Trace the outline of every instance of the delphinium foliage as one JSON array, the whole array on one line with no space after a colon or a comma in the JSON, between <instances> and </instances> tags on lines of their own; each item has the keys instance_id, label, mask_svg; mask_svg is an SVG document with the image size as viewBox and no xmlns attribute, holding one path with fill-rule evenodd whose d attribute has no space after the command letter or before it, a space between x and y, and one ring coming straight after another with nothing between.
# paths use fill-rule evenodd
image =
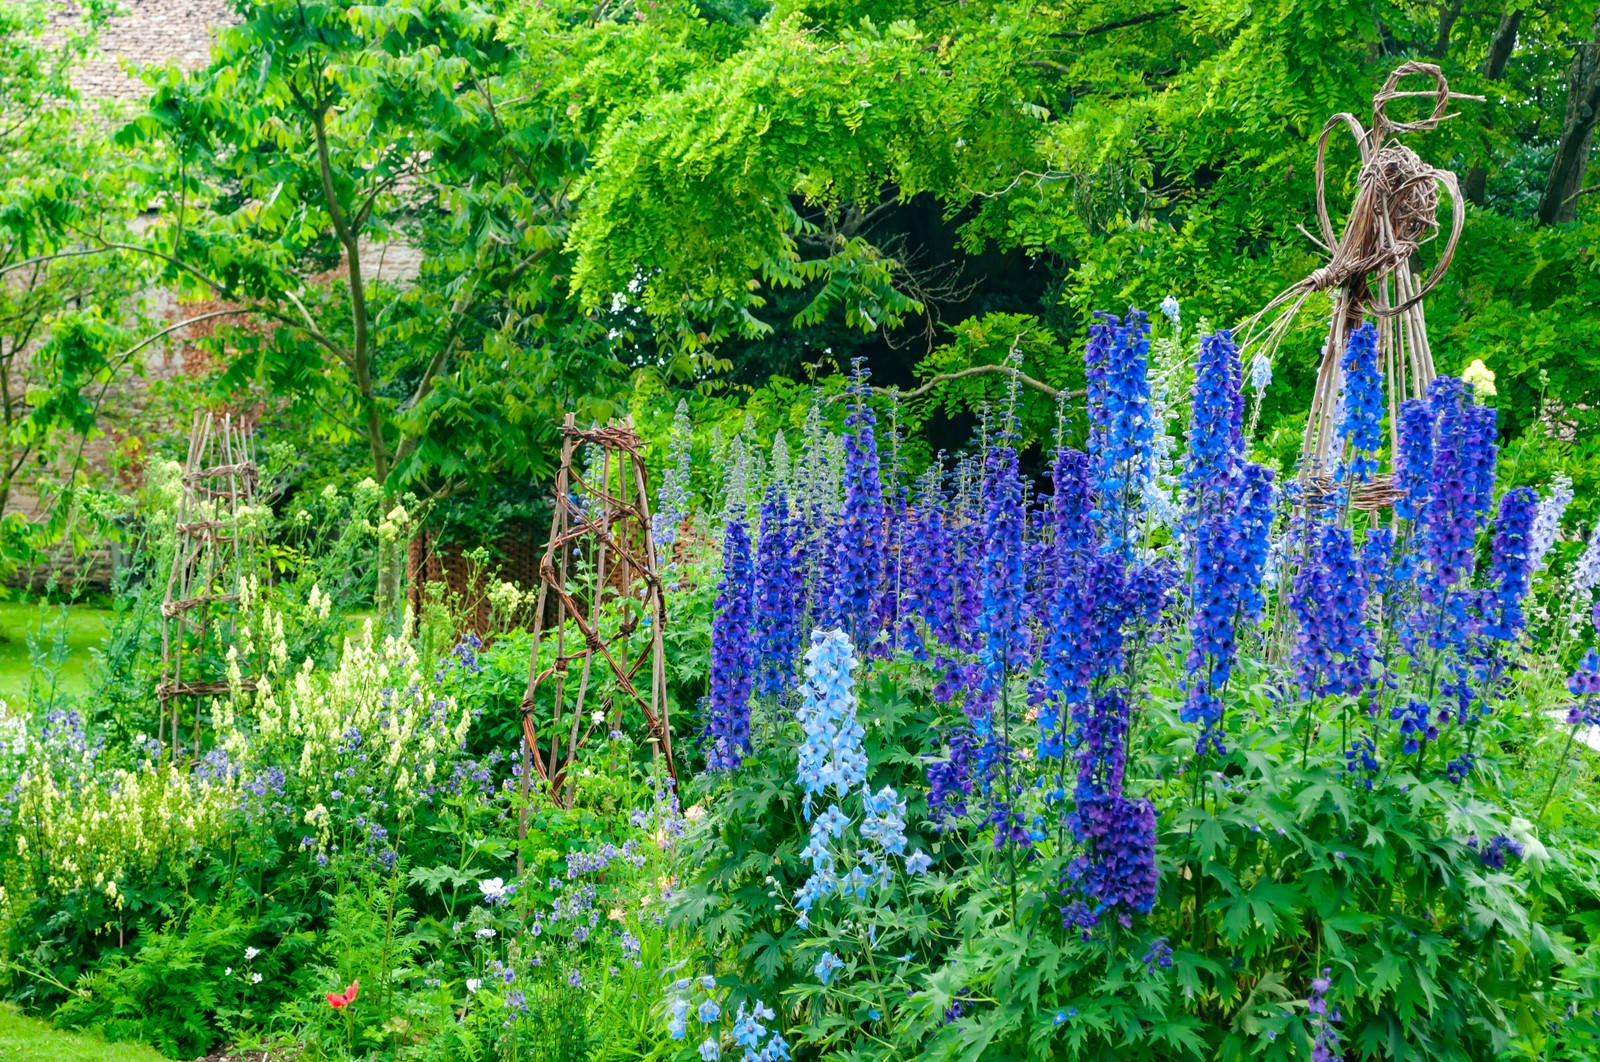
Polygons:
<instances>
[{"instance_id":1,"label":"delphinium foliage","mask_svg":"<svg viewBox=\"0 0 1600 1062\"><path fill-rule=\"evenodd\" d=\"M686 841L696 872L676 910L739 1003L769 1006L789 1043L861 1057L1307 1058L1478 1058L1544 1036L1558 1004L1544 979L1575 957L1566 928L1528 901L1542 874L1575 858L1540 839L1535 808L1518 805L1500 787L1509 698L1521 682L1527 595L1548 528L1532 489L1495 490L1495 410L1460 380L1444 376L1398 411L1399 452L1388 453L1377 328L1364 323L1347 338L1333 469L1317 482L1259 461L1248 450L1241 351L1227 330L1199 337L1175 514L1145 504L1164 414L1153 412L1146 365L1151 322L1136 311L1097 317L1089 333L1085 405L1065 415L1045 485L1035 492L1003 414L992 414L977 453L934 463L913 490L881 482L860 380L853 387L837 514L793 547L835 610L815 631L805 670L785 678L798 714L738 770L707 781L711 812ZM915 540L920 558L880 563L874 548ZM868 542L865 527L896 529Z\"/></svg>"}]
</instances>

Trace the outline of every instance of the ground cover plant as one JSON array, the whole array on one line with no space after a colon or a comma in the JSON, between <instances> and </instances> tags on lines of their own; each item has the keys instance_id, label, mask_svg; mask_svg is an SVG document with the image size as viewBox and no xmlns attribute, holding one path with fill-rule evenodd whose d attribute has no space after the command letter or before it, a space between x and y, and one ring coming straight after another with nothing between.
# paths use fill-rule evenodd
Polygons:
<instances>
[{"instance_id":1,"label":"ground cover plant","mask_svg":"<svg viewBox=\"0 0 1600 1062\"><path fill-rule=\"evenodd\" d=\"M588 731L569 807L520 786L514 715L532 644L513 628L461 639L442 599L392 633L343 618L317 582L284 580L253 595L234 651L262 680L212 704L199 757L94 716L94 694L7 719L0 779L6 977L14 996L64 1025L145 1042L182 1059L228 1044L301 1058L980 1057L1464 1058L1584 1057L1595 1041L1599 885L1587 796L1593 772L1575 738L1600 708L1593 610L1597 547L1558 540L1567 491L1496 487L1495 409L1473 383L1446 376L1399 409L1399 452L1386 453L1373 327L1356 330L1346 353L1337 476L1312 487L1251 457L1250 372L1228 332L1186 335L1173 305L1153 323L1139 311L1098 317L1086 349L1086 395L1062 400L1043 477L1027 477L1012 404L994 406L971 449L910 470L863 373L816 392L793 433L730 438L714 475L694 476L695 428L684 410L664 438L657 510L664 537L681 776L669 778L624 716ZM1355 509L1355 489L1392 470L1393 508Z\"/></svg>"}]
</instances>

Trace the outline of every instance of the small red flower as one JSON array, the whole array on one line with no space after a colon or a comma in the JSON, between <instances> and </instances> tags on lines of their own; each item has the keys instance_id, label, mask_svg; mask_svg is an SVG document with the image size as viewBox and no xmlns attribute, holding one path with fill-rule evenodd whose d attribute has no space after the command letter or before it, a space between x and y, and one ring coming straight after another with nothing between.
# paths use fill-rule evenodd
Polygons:
<instances>
[{"instance_id":1,"label":"small red flower","mask_svg":"<svg viewBox=\"0 0 1600 1062\"><path fill-rule=\"evenodd\" d=\"M355 1000L359 989L359 980L353 980L343 993L326 993L326 1000L334 1009L341 1009L347 1006Z\"/></svg>"}]
</instances>

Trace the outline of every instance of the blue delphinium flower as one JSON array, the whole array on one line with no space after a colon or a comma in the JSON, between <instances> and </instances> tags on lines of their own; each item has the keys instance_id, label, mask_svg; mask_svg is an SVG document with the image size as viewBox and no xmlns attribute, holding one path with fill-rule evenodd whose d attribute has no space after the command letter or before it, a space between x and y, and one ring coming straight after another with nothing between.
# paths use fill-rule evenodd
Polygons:
<instances>
[{"instance_id":1,"label":"blue delphinium flower","mask_svg":"<svg viewBox=\"0 0 1600 1062\"><path fill-rule=\"evenodd\" d=\"M1382 444L1383 386L1378 366L1378 336L1376 326L1365 321L1351 333L1341 362L1344 384L1341 418L1338 428L1345 460L1344 474L1357 483L1369 480L1377 469L1376 455Z\"/></svg>"},{"instance_id":2,"label":"blue delphinium flower","mask_svg":"<svg viewBox=\"0 0 1600 1062\"><path fill-rule=\"evenodd\" d=\"M1176 297L1169 294L1163 298L1159 306L1160 311L1174 326L1180 323L1180 306Z\"/></svg>"},{"instance_id":3,"label":"blue delphinium flower","mask_svg":"<svg viewBox=\"0 0 1600 1062\"><path fill-rule=\"evenodd\" d=\"M806 654L806 681L801 690L802 703L796 712L804 735L798 758L798 777L804 791L803 810L809 820L814 797L824 795L830 788L839 799L865 782L867 763L861 744L865 734L857 717L852 673L858 664L852 643L842 631L813 631L811 647Z\"/></svg>"},{"instance_id":4,"label":"blue delphinium flower","mask_svg":"<svg viewBox=\"0 0 1600 1062\"><path fill-rule=\"evenodd\" d=\"M1532 488L1520 487L1507 492L1501 501L1493 544L1491 575L1492 587L1488 596L1483 634L1504 641L1515 639L1524 626L1522 602L1532 580L1530 541L1538 505L1538 496Z\"/></svg>"},{"instance_id":5,"label":"blue delphinium flower","mask_svg":"<svg viewBox=\"0 0 1600 1062\"><path fill-rule=\"evenodd\" d=\"M980 615L982 683L974 702L968 704L968 714L976 719L986 720L1009 675L1027 665L1026 584L1022 491L1017 454L1007 438L993 444L986 460L987 486L982 569L982 610Z\"/></svg>"},{"instance_id":6,"label":"blue delphinium flower","mask_svg":"<svg viewBox=\"0 0 1600 1062\"><path fill-rule=\"evenodd\" d=\"M1430 386L1430 411L1434 425L1430 496L1426 519L1426 551L1434 576L1428 585L1435 602L1471 570L1474 545L1490 506L1496 450L1494 409L1465 403L1462 382L1456 377L1437 377Z\"/></svg>"},{"instance_id":7,"label":"blue delphinium flower","mask_svg":"<svg viewBox=\"0 0 1600 1062\"><path fill-rule=\"evenodd\" d=\"M1343 1056L1338 1053L1340 1039L1336 1026L1342 1020L1339 1009L1330 1007L1325 996L1331 987L1331 970L1324 969L1320 977L1313 980L1307 1003L1309 1018L1309 1031L1312 1041L1311 1062L1342 1062Z\"/></svg>"},{"instance_id":8,"label":"blue delphinium flower","mask_svg":"<svg viewBox=\"0 0 1600 1062\"><path fill-rule=\"evenodd\" d=\"M1086 352L1087 403L1090 423L1089 449L1095 497L1094 519L1100 530L1103 548L1124 553L1131 545L1133 532L1131 507L1144 480L1154 428L1150 412L1150 385L1148 377L1149 323L1144 314L1130 308L1125 321L1097 312Z\"/></svg>"},{"instance_id":9,"label":"blue delphinium flower","mask_svg":"<svg viewBox=\"0 0 1600 1062\"><path fill-rule=\"evenodd\" d=\"M1239 461L1242 448L1242 402L1239 353L1230 331L1225 329L1201 339L1192 400L1192 412L1187 441L1187 453L1182 482L1195 512L1209 511L1221 502L1223 492Z\"/></svg>"},{"instance_id":10,"label":"blue delphinium flower","mask_svg":"<svg viewBox=\"0 0 1600 1062\"><path fill-rule=\"evenodd\" d=\"M752 1009L747 1012L743 1003L739 1006L732 1031L733 1038L736 1044L746 1049L747 1055L758 1054L768 1033L768 1027L761 1023L775 1019L775 1012L760 1000L756 1000Z\"/></svg>"},{"instance_id":11,"label":"blue delphinium flower","mask_svg":"<svg viewBox=\"0 0 1600 1062\"><path fill-rule=\"evenodd\" d=\"M1590 648L1575 671L1567 680L1567 687L1576 699L1567 716L1567 723L1574 726L1600 726L1600 653L1594 648Z\"/></svg>"},{"instance_id":12,"label":"blue delphinium flower","mask_svg":"<svg viewBox=\"0 0 1600 1062\"><path fill-rule=\"evenodd\" d=\"M1485 845L1481 846L1480 859L1485 867L1495 870L1504 870L1508 855L1520 859L1524 852L1524 846L1519 842L1505 835L1496 835ZM1468 841L1468 846L1475 849L1480 847L1479 839L1475 837Z\"/></svg>"},{"instance_id":13,"label":"blue delphinium flower","mask_svg":"<svg viewBox=\"0 0 1600 1062\"><path fill-rule=\"evenodd\" d=\"M748 535L741 521L730 519L725 530L723 552L723 578L719 586L713 619L710 676L704 741L708 767L715 769L736 769L750 750L750 717L749 704L756 657L752 625L753 576Z\"/></svg>"},{"instance_id":14,"label":"blue delphinium flower","mask_svg":"<svg viewBox=\"0 0 1600 1062\"><path fill-rule=\"evenodd\" d=\"M680 997L673 999L671 1005L671 1017L668 1023L668 1029L670 1037L675 1040L683 1040L686 1035L686 1026L689 1003L687 999Z\"/></svg>"},{"instance_id":15,"label":"blue delphinium flower","mask_svg":"<svg viewBox=\"0 0 1600 1062\"><path fill-rule=\"evenodd\" d=\"M1345 752L1348 772L1362 776L1361 780L1367 790L1372 790L1374 778L1380 766L1376 756L1376 744L1371 738L1363 736L1357 738Z\"/></svg>"},{"instance_id":16,"label":"blue delphinium flower","mask_svg":"<svg viewBox=\"0 0 1600 1062\"><path fill-rule=\"evenodd\" d=\"M717 1062L721 1057L720 1045L714 1036L709 1036L699 1044L698 1053L703 1062Z\"/></svg>"},{"instance_id":17,"label":"blue delphinium flower","mask_svg":"<svg viewBox=\"0 0 1600 1062\"><path fill-rule=\"evenodd\" d=\"M763 696L777 696L791 677L799 636L800 609L804 601L794 541L795 526L789 514L788 497L781 484L773 483L768 488L761 510L754 574L755 609L753 616L757 673L756 691Z\"/></svg>"},{"instance_id":18,"label":"blue delphinium flower","mask_svg":"<svg viewBox=\"0 0 1600 1062\"><path fill-rule=\"evenodd\" d=\"M893 787L884 786L876 794L868 793L865 797L866 816L859 829L861 837L881 850L886 855L903 855L907 840L905 833L905 815L906 801L900 798Z\"/></svg>"},{"instance_id":19,"label":"blue delphinium flower","mask_svg":"<svg viewBox=\"0 0 1600 1062\"><path fill-rule=\"evenodd\" d=\"M1149 799L1131 799L1119 794L1106 794L1079 800L1073 814L1075 834L1092 845L1092 854L1075 860L1069 871L1079 890L1094 900L1092 905L1080 903L1063 908L1063 924L1087 933L1104 913L1112 913L1120 925L1129 926L1135 913L1147 914L1153 907L1160 879L1155 862L1156 828L1153 805Z\"/></svg>"},{"instance_id":20,"label":"blue delphinium flower","mask_svg":"<svg viewBox=\"0 0 1600 1062\"><path fill-rule=\"evenodd\" d=\"M881 586L887 566L886 547L886 509L880 471L880 461L874 433L876 417L866 402L867 384L860 362L853 390L857 401L846 422L845 455L843 475L844 499L835 544L834 583L832 601L834 620L850 633L863 651L875 635Z\"/></svg>"},{"instance_id":21,"label":"blue delphinium flower","mask_svg":"<svg viewBox=\"0 0 1600 1062\"><path fill-rule=\"evenodd\" d=\"M1222 691L1231 675L1237 654L1237 624L1252 617L1260 607L1262 571L1266 560L1272 510L1272 471L1251 463L1242 464L1242 485L1226 509L1202 520L1199 530L1192 589L1190 672L1189 689L1179 718L1201 726L1200 750L1221 749Z\"/></svg>"},{"instance_id":22,"label":"blue delphinium flower","mask_svg":"<svg viewBox=\"0 0 1600 1062\"><path fill-rule=\"evenodd\" d=\"M852 642L838 629L827 632L814 631L806 665L807 681L801 689L802 702L797 712L804 736L798 759L798 778L804 791L802 813L810 820L813 799L831 792L840 800L865 781L867 763L861 744L864 734L857 716L851 672L857 664ZM848 821L836 803L812 823L808 841L800 856L810 862L811 873L796 895L796 906L802 911L801 926L808 924L809 911L819 900L840 888L834 845Z\"/></svg>"},{"instance_id":23,"label":"blue delphinium flower","mask_svg":"<svg viewBox=\"0 0 1600 1062\"><path fill-rule=\"evenodd\" d=\"M839 958L829 951L824 951L815 966L813 972L820 982L825 986L830 985L844 964Z\"/></svg>"},{"instance_id":24,"label":"blue delphinium flower","mask_svg":"<svg viewBox=\"0 0 1600 1062\"><path fill-rule=\"evenodd\" d=\"M1423 399L1408 399L1401 404L1398 434L1399 451L1395 459L1396 485L1401 493L1395 502L1396 513L1404 519L1416 522L1425 521L1433 471L1433 412L1429 402Z\"/></svg>"},{"instance_id":25,"label":"blue delphinium flower","mask_svg":"<svg viewBox=\"0 0 1600 1062\"><path fill-rule=\"evenodd\" d=\"M1470 752L1464 752L1446 763L1444 770L1448 781L1452 784L1458 786L1464 783L1476 763L1476 755Z\"/></svg>"},{"instance_id":26,"label":"blue delphinium flower","mask_svg":"<svg viewBox=\"0 0 1600 1062\"><path fill-rule=\"evenodd\" d=\"M1437 727L1433 724L1429 707L1424 701L1411 701L1404 705L1396 705L1391 710L1391 718L1401 722L1400 732L1404 739L1403 754L1410 755L1419 752L1424 742L1432 742L1438 740L1439 734Z\"/></svg>"},{"instance_id":27,"label":"blue delphinium flower","mask_svg":"<svg viewBox=\"0 0 1600 1062\"><path fill-rule=\"evenodd\" d=\"M1315 697L1330 694L1353 695L1361 691L1369 678L1372 650L1370 631L1365 622L1366 586L1358 571L1350 529L1325 524L1316 530L1316 543L1295 587L1291 603L1298 622L1295 654L1299 684L1308 695Z\"/></svg>"},{"instance_id":28,"label":"blue delphinium flower","mask_svg":"<svg viewBox=\"0 0 1600 1062\"><path fill-rule=\"evenodd\" d=\"M1259 396L1270 386L1273 377L1272 362L1265 352L1258 350L1252 359L1249 371L1249 383L1252 390Z\"/></svg>"},{"instance_id":29,"label":"blue delphinium flower","mask_svg":"<svg viewBox=\"0 0 1600 1062\"><path fill-rule=\"evenodd\" d=\"M696 1014L698 1021L702 1024L711 1024L719 1019L721 1012L720 1006L713 1000L708 998L699 1005Z\"/></svg>"},{"instance_id":30,"label":"blue delphinium flower","mask_svg":"<svg viewBox=\"0 0 1600 1062\"><path fill-rule=\"evenodd\" d=\"M1170 969L1173 964L1173 951L1168 937L1163 936L1153 939L1142 960L1147 973L1154 973L1156 969Z\"/></svg>"},{"instance_id":31,"label":"blue delphinium flower","mask_svg":"<svg viewBox=\"0 0 1600 1062\"><path fill-rule=\"evenodd\" d=\"M973 785L973 773L976 761L977 744L971 728L963 726L951 729L947 739L949 749L947 757L929 760L927 764L928 794L927 799L929 818L936 829L950 829L967 814L966 800L971 796Z\"/></svg>"}]
</instances>

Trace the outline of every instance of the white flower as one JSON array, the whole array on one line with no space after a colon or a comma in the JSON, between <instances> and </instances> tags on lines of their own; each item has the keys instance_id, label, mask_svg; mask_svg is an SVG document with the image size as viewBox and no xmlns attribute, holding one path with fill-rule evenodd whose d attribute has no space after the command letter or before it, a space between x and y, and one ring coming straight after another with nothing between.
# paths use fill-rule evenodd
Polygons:
<instances>
[{"instance_id":1,"label":"white flower","mask_svg":"<svg viewBox=\"0 0 1600 1062\"><path fill-rule=\"evenodd\" d=\"M1486 397L1497 395L1495 384L1496 374L1488 368L1482 359L1474 359L1462 374L1462 379L1476 390L1479 396Z\"/></svg>"},{"instance_id":2,"label":"white flower","mask_svg":"<svg viewBox=\"0 0 1600 1062\"><path fill-rule=\"evenodd\" d=\"M465 981L465 986L469 994L474 994L479 990L481 983L480 979L476 978L470 978Z\"/></svg>"},{"instance_id":3,"label":"white flower","mask_svg":"<svg viewBox=\"0 0 1600 1062\"><path fill-rule=\"evenodd\" d=\"M264 977L258 972L251 974L251 980L252 984L260 984Z\"/></svg>"},{"instance_id":4,"label":"white flower","mask_svg":"<svg viewBox=\"0 0 1600 1062\"><path fill-rule=\"evenodd\" d=\"M231 967L226 967L224 973L224 977L231 977L233 971Z\"/></svg>"},{"instance_id":5,"label":"white flower","mask_svg":"<svg viewBox=\"0 0 1600 1062\"><path fill-rule=\"evenodd\" d=\"M246 961L251 961L260 954L260 950L254 946L245 948L244 956Z\"/></svg>"},{"instance_id":6,"label":"white flower","mask_svg":"<svg viewBox=\"0 0 1600 1062\"><path fill-rule=\"evenodd\" d=\"M496 935L496 931L490 927L483 927L476 930L474 935L479 939L484 940L492 939Z\"/></svg>"},{"instance_id":7,"label":"white flower","mask_svg":"<svg viewBox=\"0 0 1600 1062\"><path fill-rule=\"evenodd\" d=\"M598 726L603 724L605 720L605 712L598 710L591 713L591 720L592 724Z\"/></svg>"},{"instance_id":8,"label":"white flower","mask_svg":"<svg viewBox=\"0 0 1600 1062\"><path fill-rule=\"evenodd\" d=\"M507 894L503 879L496 877L479 882L479 888L486 900L503 900Z\"/></svg>"}]
</instances>

